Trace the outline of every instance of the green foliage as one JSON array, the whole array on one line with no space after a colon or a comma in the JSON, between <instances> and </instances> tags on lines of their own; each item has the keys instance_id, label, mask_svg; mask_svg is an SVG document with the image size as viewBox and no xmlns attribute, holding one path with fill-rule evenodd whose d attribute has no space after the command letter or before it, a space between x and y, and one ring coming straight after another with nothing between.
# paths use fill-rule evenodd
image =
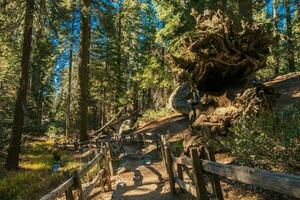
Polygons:
<instances>
[{"instance_id":1,"label":"green foliage","mask_svg":"<svg viewBox=\"0 0 300 200\"><path fill-rule=\"evenodd\" d=\"M294 169L300 161L300 150L299 146L300 132L300 104L290 105L274 112L273 116L267 115L261 115L257 117L249 119L243 119L236 123L231 130L233 135L225 141L225 146L230 149L233 155L237 158L240 163L244 165L259 166L265 168L272 168L274 167L280 170L289 171L293 171Z\"/></svg>"},{"instance_id":2,"label":"green foliage","mask_svg":"<svg viewBox=\"0 0 300 200\"><path fill-rule=\"evenodd\" d=\"M56 126L58 125L52 124L50 126L49 124L46 134L47 136L52 137L52 138L57 136L64 132L64 129L61 127Z\"/></svg>"},{"instance_id":3,"label":"green foliage","mask_svg":"<svg viewBox=\"0 0 300 200\"><path fill-rule=\"evenodd\" d=\"M50 176L48 171L42 170L44 171L39 171L11 172L4 178L0 180L0 200L29 200L38 199L37 192L43 194L40 192L48 191L48 188L58 184L63 180L63 176L59 174L51 174Z\"/></svg>"},{"instance_id":4,"label":"green foliage","mask_svg":"<svg viewBox=\"0 0 300 200\"><path fill-rule=\"evenodd\" d=\"M172 77L171 74L171 70L167 67L166 66L162 66L161 62L162 61L158 59L153 57L153 59L152 57L149 64L143 71L141 75L140 73L141 79L142 88L146 89L150 87L150 86L154 87L155 86L158 88L171 88L172 86L173 75Z\"/></svg>"},{"instance_id":5,"label":"green foliage","mask_svg":"<svg viewBox=\"0 0 300 200\"><path fill-rule=\"evenodd\" d=\"M170 115L172 111L169 109L165 107L162 108L158 110L154 109L149 109L144 112L141 118L139 118L139 123L142 124L151 122L159 119L160 118Z\"/></svg>"},{"instance_id":6,"label":"green foliage","mask_svg":"<svg viewBox=\"0 0 300 200\"><path fill-rule=\"evenodd\" d=\"M5 171L5 176L0 178L0 200L33 200L38 199L46 193L50 191L56 187L65 180L63 173L73 170L80 167L81 163L72 156L68 152L62 151L58 152L62 155L62 164L60 169L58 173L52 172L53 160L52 149L54 144L52 139L42 141L30 141L23 147L22 158L21 165L20 163L21 170L14 172L9 172ZM2 173L2 168L0 168L0 169Z\"/></svg>"},{"instance_id":7,"label":"green foliage","mask_svg":"<svg viewBox=\"0 0 300 200\"><path fill-rule=\"evenodd\" d=\"M174 141L170 143L171 145L170 144L171 148L171 152L174 153L175 156L179 156L183 153L181 152L184 152L183 139L179 139L181 140Z\"/></svg>"}]
</instances>

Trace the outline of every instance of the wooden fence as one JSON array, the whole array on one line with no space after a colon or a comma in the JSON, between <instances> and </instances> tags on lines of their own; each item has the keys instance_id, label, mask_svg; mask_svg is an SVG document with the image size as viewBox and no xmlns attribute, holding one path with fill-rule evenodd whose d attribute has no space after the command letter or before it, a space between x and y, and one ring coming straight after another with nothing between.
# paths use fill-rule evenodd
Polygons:
<instances>
[{"instance_id":1,"label":"wooden fence","mask_svg":"<svg viewBox=\"0 0 300 200\"><path fill-rule=\"evenodd\" d=\"M86 200L89 196L97 184L100 183L101 191L105 193L105 186L107 186L107 190L109 191L112 189L110 177L113 175L112 154L109 142L105 142L99 152L95 152L95 157L85 165L79 170L75 170L73 174L70 178L53 190L41 198L41 200L53 200L65 194L66 200L74 200L74 192L72 191L77 191L78 199L81 200ZM90 182L84 184L82 179L89 174L93 168L96 168L96 174Z\"/></svg>"},{"instance_id":2,"label":"wooden fence","mask_svg":"<svg viewBox=\"0 0 300 200\"><path fill-rule=\"evenodd\" d=\"M246 184L255 185L261 188L288 195L295 197L300 198L300 177L298 176L290 175L282 173L278 173L246 167L240 166L227 165L215 162L215 156L209 148L205 148L200 150L195 148L190 149L190 158L184 156L176 157L172 154L169 143L164 136L160 136L159 145L160 143L162 155L169 178L170 189L172 194L176 194L175 187L176 182L180 187L181 189L187 191L197 199L200 200L207 200L212 197L219 200L223 200L223 196L220 181L220 176L223 177L229 178L238 182ZM183 171L190 168L192 170L193 174L192 178L193 184L185 182L183 178ZM212 193L207 192L205 176L208 176L212 186ZM199 159L206 155L207 160ZM177 170L174 170L175 166Z\"/></svg>"},{"instance_id":3,"label":"wooden fence","mask_svg":"<svg viewBox=\"0 0 300 200\"><path fill-rule=\"evenodd\" d=\"M112 135L101 134L102 137L96 137L92 138L88 141L84 142L79 142L75 139L62 142L59 141L59 139L55 139L54 144L55 148L63 149L68 150L74 150L76 151L80 149L93 149L97 148L98 149L102 147L103 141L109 142L112 148L111 148L113 153L117 155L118 154L123 150L123 144L122 137L115 133ZM94 134L93 132L92 135Z\"/></svg>"}]
</instances>

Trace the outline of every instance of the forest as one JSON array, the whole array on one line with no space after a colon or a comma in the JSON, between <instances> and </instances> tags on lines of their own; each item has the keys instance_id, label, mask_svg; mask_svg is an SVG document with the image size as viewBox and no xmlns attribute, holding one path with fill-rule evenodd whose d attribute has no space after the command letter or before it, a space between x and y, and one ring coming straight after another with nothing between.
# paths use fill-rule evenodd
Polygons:
<instances>
[{"instance_id":1,"label":"forest","mask_svg":"<svg viewBox=\"0 0 300 200\"><path fill-rule=\"evenodd\" d=\"M78 194L78 199L237 199L300 199L300 10L300 0L0 0L0 200L40 199L71 177L77 169L83 169L95 159L85 155L91 153L98 159L103 154L103 159L109 162L101 176L106 176L105 180L99 176L100 186L104 180L108 187L99 192L93 187L91 196L86 198L75 175L76 184L73 188L54 197L42 199L72 199ZM251 167L291 175L294 182L287 185L298 187L290 193L278 194L271 188L257 189L254 182L251 186L220 179L224 198L211 196L204 198L197 179L189 181L194 184L197 192L196 197L191 197L184 193L174 197L172 185L173 170L169 166L167 154L163 149L166 144L177 156L193 158L193 148L198 149L198 157L212 161L209 155L201 157L201 152L208 147L214 149L217 162L230 165ZM145 180L153 181L150 172L159 178L153 186L145 186ZM126 173L134 173L132 186ZM91 180L92 171L84 181ZM184 177L190 176L187 168ZM109 150L102 150L107 143ZM100 158L99 169L103 167ZM167 138L161 140L157 135ZM207 192L212 194L208 185ZM194 169L194 176L199 175Z\"/></svg>"}]
</instances>

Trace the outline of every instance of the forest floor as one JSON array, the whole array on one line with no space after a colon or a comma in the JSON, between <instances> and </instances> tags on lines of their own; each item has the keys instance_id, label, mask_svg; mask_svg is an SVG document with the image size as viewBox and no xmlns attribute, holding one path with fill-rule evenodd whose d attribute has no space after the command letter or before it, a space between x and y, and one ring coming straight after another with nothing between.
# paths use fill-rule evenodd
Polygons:
<instances>
[{"instance_id":1,"label":"forest floor","mask_svg":"<svg viewBox=\"0 0 300 200\"><path fill-rule=\"evenodd\" d=\"M141 148L136 144L128 144L124 147L127 155L123 157L119 166L122 172L113 177L113 192L101 193L96 190L90 199L109 200L157 200L181 199L184 200L193 199L189 194L180 192L177 185L177 196L170 195L167 174L163 163L159 157L159 153L152 142L147 148ZM172 114L149 123L139 128L136 133L142 132L147 133L158 133L162 135L168 135L171 144L182 143L184 133L188 131L189 120L186 117L179 114ZM260 189L254 186L248 186L231 180L226 178L222 178L221 183L224 199L233 200L274 200L293 199L289 197ZM286 105L300 101L300 73L296 73L278 77L274 80L264 84L271 85L278 89L281 95L278 101L278 106ZM216 160L221 163L228 164L232 163L235 159L228 154L224 153L220 154L216 154ZM175 147L174 152L179 154L183 151ZM186 181L190 181L187 175L185 177Z\"/></svg>"},{"instance_id":2,"label":"forest floor","mask_svg":"<svg viewBox=\"0 0 300 200\"><path fill-rule=\"evenodd\" d=\"M27 200L36 200L59 185L66 179L65 175L71 170L78 168L83 165L86 158L82 159L81 154L68 151L61 151L60 153L62 157L62 163L58 173L54 173L52 169L53 165L53 157L51 150L54 145L54 141L50 138L45 137L41 138L36 138L25 141L22 147L22 153L20 165L20 170L16 171L8 171L4 169L5 158L0 157L0 200L14 200L18 199Z\"/></svg>"},{"instance_id":3,"label":"forest floor","mask_svg":"<svg viewBox=\"0 0 300 200\"><path fill-rule=\"evenodd\" d=\"M140 200L160 199L164 200L173 199L181 199L183 200L192 199L187 193L180 193L174 197L170 195L167 174L164 165L161 161L159 154L153 143L146 149L141 147L137 144L129 144L125 146L126 155L115 163L117 168L125 168L124 172L112 177L113 181L113 192L101 193L97 187L93 193L91 199L108 200L112 199L115 200L130 199ZM53 147L53 140L45 139L34 141L29 141L24 144L21 160L21 170L17 172L8 172L3 168L4 160L0 158L0 199L6 200L11 199L28 199L32 200L37 199L47 192L59 185L65 178L62 173L78 167L82 164L77 154L73 154L69 152L63 152L63 158L64 162L60 173L51 173L53 162L52 155L49 150ZM182 142L184 133L188 131L189 120L186 117L178 114L169 114L168 116L157 119L147 124L143 124L136 132L154 133L158 133L162 135L169 135L170 141L175 148L171 150L179 155L182 150L180 145ZM255 187L237 183L228 179L222 179L222 188L225 199L233 200L237 199L246 200L281 200L290 198L262 190ZM296 73L278 77L272 81L265 83L267 85L271 85L278 89L281 95L277 102L279 106L287 105L295 102L299 102L300 98L300 73ZM217 162L230 164L234 159L229 154L216 154Z\"/></svg>"},{"instance_id":4,"label":"forest floor","mask_svg":"<svg viewBox=\"0 0 300 200\"><path fill-rule=\"evenodd\" d=\"M147 148L140 148L140 145L135 143L128 143L125 147L126 156L121 159L116 175L112 177L113 187L113 191L104 193L100 193L100 188L96 188L90 199L105 200L172 200L170 199L192 200L193 198L187 193L180 192L180 188L176 186L177 195L173 197L170 193L167 173L164 164L161 160L159 151L157 151L155 144L151 143ZM289 197L260 189L254 186L250 186L233 181L227 178L221 178L221 186L223 191L224 199L229 200L289 200L294 199ZM169 135L169 140L172 146L178 142L182 142L183 138L183 132L188 131L187 126L189 122L186 116L175 114L158 120L157 120L141 128L138 131L157 133ZM225 164L231 164L235 159L225 152L220 154L216 154L216 161ZM185 173L184 177L186 182L191 182L190 178Z\"/></svg>"}]
</instances>

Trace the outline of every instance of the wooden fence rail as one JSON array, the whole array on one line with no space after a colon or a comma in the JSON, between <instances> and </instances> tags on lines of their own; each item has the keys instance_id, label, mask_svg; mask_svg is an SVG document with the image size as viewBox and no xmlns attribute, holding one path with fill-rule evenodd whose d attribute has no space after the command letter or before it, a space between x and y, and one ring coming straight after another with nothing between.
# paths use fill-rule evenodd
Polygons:
<instances>
[{"instance_id":1,"label":"wooden fence rail","mask_svg":"<svg viewBox=\"0 0 300 200\"><path fill-rule=\"evenodd\" d=\"M99 182L103 193L105 190L105 184L109 192L112 188L111 183L110 176L113 175L112 160L110 144L107 142L99 152L99 153L95 152L95 157L85 165L79 170L75 170L73 174L70 178L53 190L47 194L43 196L40 200L53 200L65 194L66 200L74 200L73 190L77 191L79 200L86 200L89 196L92 191ZM96 166L96 174L92 181L85 184L82 183L82 179Z\"/></svg>"},{"instance_id":2,"label":"wooden fence rail","mask_svg":"<svg viewBox=\"0 0 300 200\"><path fill-rule=\"evenodd\" d=\"M166 138L158 135L157 137L161 137L159 141L161 149L162 155L168 174L171 193L175 194L175 182L179 185L181 189L187 191L199 200L206 200L210 197L213 197L219 200L223 199L222 191L220 183L220 176L228 178L246 184L255 185L261 188L288 195L298 198L300 198L300 177L297 176L257 169L241 166L227 165L215 162L215 156L209 148L204 148L207 160L200 159L199 154L199 150L194 148L190 150L191 158L183 156L179 157L175 157L171 152L170 145ZM193 172L193 184L186 183L183 179L183 165L187 168L192 168ZM206 189L205 176L209 176L211 181L212 189L212 194L209 194ZM175 166L177 170L174 170Z\"/></svg>"}]
</instances>

